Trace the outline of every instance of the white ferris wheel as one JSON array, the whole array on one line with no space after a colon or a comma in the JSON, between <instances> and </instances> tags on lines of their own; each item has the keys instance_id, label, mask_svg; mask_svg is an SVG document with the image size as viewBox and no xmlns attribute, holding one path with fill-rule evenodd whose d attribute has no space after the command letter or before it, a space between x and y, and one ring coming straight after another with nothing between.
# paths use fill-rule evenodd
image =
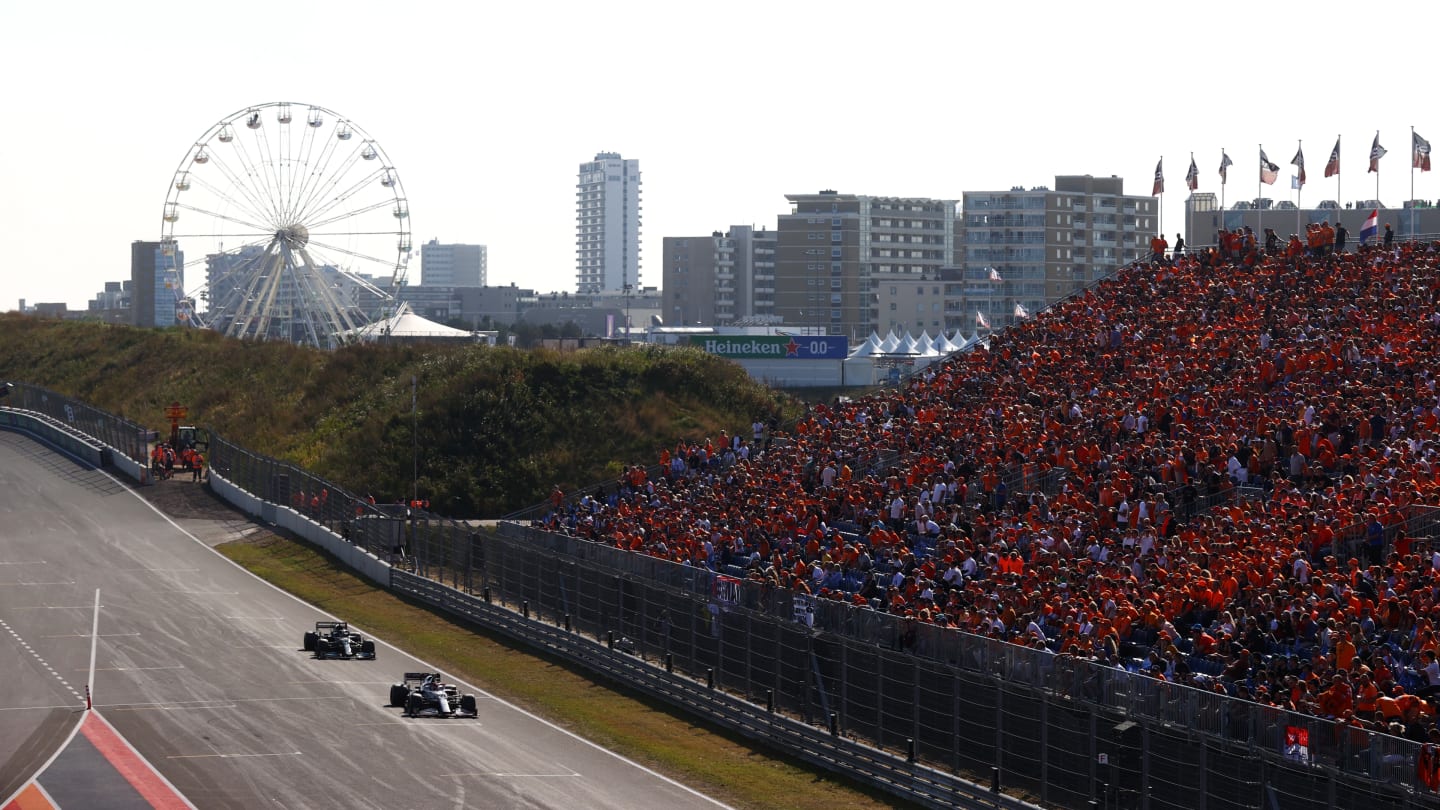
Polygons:
<instances>
[{"instance_id":1,"label":"white ferris wheel","mask_svg":"<svg viewBox=\"0 0 1440 810\"><path fill-rule=\"evenodd\" d=\"M214 329L230 336L258 340L280 340L328 348L347 342L349 332L393 311L394 296L403 284L412 248L408 205L398 173L379 143L352 121L320 106L275 101L242 109L211 126L186 153L174 175L164 204L160 270L174 294L177 320Z\"/></svg>"}]
</instances>

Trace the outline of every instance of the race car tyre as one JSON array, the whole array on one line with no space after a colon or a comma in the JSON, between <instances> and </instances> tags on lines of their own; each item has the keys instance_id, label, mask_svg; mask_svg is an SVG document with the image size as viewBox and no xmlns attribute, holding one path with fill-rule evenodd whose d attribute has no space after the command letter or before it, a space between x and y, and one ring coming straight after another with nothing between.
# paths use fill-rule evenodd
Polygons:
<instances>
[{"instance_id":1,"label":"race car tyre","mask_svg":"<svg viewBox=\"0 0 1440 810\"><path fill-rule=\"evenodd\" d=\"M373 658L375 655L375 645L373 641L366 640L360 646L360 654L366 656Z\"/></svg>"},{"instance_id":2,"label":"race car tyre","mask_svg":"<svg viewBox=\"0 0 1440 810\"><path fill-rule=\"evenodd\" d=\"M409 693L408 689L404 685L396 684L390 687L390 705L396 707L404 707L406 704L406 700Z\"/></svg>"},{"instance_id":3,"label":"race car tyre","mask_svg":"<svg viewBox=\"0 0 1440 810\"><path fill-rule=\"evenodd\" d=\"M467 694L462 696L460 700L460 708L463 713L473 715L477 713L477 704L475 696Z\"/></svg>"},{"instance_id":4,"label":"race car tyre","mask_svg":"<svg viewBox=\"0 0 1440 810\"><path fill-rule=\"evenodd\" d=\"M311 652L315 651L318 637L316 633L312 631L304 633L303 646L304 651Z\"/></svg>"},{"instance_id":5,"label":"race car tyre","mask_svg":"<svg viewBox=\"0 0 1440 810\"><path fill-rule=\"evenodd\" d=\"M419 695L411 694L407 699L405 715L412 717L417 717L421 711L422 705L422 700Z\"/></svg>"}]
</instances>

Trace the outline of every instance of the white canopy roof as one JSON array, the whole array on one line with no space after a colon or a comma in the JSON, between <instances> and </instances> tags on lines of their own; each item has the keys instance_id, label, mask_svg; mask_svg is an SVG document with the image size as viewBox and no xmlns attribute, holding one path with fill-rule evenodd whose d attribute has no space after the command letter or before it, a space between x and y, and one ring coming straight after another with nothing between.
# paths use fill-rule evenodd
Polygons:
<instances>
[{"instance_id":1,"label":"white canopy roof","mask_svg":"<svg viewBox=\"0 0 1440 810\"><path fill-rule=\"evenodd\" d=\"M468 331L454 328L422 317L413 312L408 303L402 303L394 315L351 331L347 335L365 341L372 341L386 338L405 339L473 339L474 335Z\"/></svg>"}]
</instances>

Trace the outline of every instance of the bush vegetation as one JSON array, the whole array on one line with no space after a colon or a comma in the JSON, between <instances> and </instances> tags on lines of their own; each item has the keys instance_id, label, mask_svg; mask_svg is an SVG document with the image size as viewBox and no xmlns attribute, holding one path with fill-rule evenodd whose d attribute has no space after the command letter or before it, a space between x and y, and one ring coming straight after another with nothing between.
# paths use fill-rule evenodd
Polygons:
<instances>
[{"instance_id":1,"label":"bush vegetation","mask_svg":"<svg viewBox=\"0 0 1440 810\"><path fill-rule=\"evenodd\" d=\"M203 329L150 330L88 322L47 320L13 314L0 315L0 378L48 387L163 432L168 430L163 408L173 401L188 406L192 422L258 452L288 460L353 490L387 502L409 497L412 471L412 435L418 448L418 490L435 511L460 518L495 517L538 503L556 483L566 490L613 478L626 464L654 464L661 446L746 429L757 416L794 417L799 403L750 379L739 366L694 349L649 346L588 349L567 353L467 345L352 346L331 352L278 343L240 342ZM412 376L416 393L412 434Z\"/></svg>"}]
</instances>

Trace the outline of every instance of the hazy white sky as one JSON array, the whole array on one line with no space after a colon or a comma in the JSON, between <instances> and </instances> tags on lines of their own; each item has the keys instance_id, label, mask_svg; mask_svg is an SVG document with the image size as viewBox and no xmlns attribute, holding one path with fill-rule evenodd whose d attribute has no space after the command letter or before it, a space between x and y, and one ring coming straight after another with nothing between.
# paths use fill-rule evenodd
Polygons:
<instances>
[{"instance_id":1,"label":"hazy white sky","mask_svg":"<svg viewBox=\"0 0 1440 810\"><path fill-rule=\"evenodd\" d=\"M1440 145L1433 50L1436 10L1430 3L905 2L887 3L408 3L350 2L32 3L0 2L0 152L7 164L0 215L8 245L0 278L0 309L13 309L20 298L82 306L106 281L129 278L129 242L160 237L163 203L177 165L206 128L240 108L276 100L323 106L349 117L379 141L404 179L415 244L431 239L488 244L491 282L550 290L574 290L574 187L578 165L604 149L641 160L644 212L641 284L660 286L662 236L706 234L734 223L773 226L788 193L817 191L958 198L963 191L1053 184L1054 174L1122 175L1129 193L1148 193L1157 158L1165 157L1164 229L1172 235L1183 226L1184 174L1194 151L1202 190L1218 192L1221 147L1234 159L1226 202L1255 196L1259 143L1282 171L1269 196L1292 199L1289 162L1303 138L1308 172L1305 201L1335 197L1335 183L1320 176L1337 134L1343 134L1344 198L1373 198L1375 176L1364 173L1375 130L1390 153L1382 162L1380 199L1394 207L1409 197L1410 126ZM1416 174L1416 197L1440 198L1440 178Z\"/></svg>"}]
</instances>

